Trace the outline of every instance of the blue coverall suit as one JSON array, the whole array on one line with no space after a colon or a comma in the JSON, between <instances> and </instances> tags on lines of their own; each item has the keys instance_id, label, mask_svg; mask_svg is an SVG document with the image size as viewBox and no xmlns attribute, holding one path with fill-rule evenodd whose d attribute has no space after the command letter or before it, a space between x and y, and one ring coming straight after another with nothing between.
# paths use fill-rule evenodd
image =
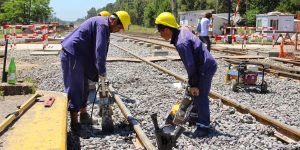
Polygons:
<instances>
[{"instance_id":1,"label":"blue coverall suit","mask_svg":"<svg viewBox=\"0 0 300 150\"><path fill-rule=\"evenodd\" d=\"M171 42L176 48L185 67L187 71L188 77L188 82L191 87L199 87L199 96L194 97L193 105L196 110L198 114L198 118L197 119L196 124L198 128L209 128L210 122L210 118L209 101L208 96L211 87L212 79L217 69L217 64L215 60L206 47L200 40L200 39L187 29L183 28L179 28L174 31L172 37Z\"/></svg>"},{"instance_id":2,"label":"blue coverall suit","mask_svg":"<svg viewBox=\"0 0 300 150\"><path fill-rule=\"evenodd\" d=\"M95 16L87 20L83 23L73 32L64 39L61 43L63 49L60 54L65 90L68 96L68 111L76 111L78 112L81 108L85 108L87 105L87 100L89 92L88 89L88 79L94 81L94 82L98 81L98 76L106 73L106 58L108 50L109 41L110 33L109 25L109 21L108 17Z\"/></svg>"}]
</instances>

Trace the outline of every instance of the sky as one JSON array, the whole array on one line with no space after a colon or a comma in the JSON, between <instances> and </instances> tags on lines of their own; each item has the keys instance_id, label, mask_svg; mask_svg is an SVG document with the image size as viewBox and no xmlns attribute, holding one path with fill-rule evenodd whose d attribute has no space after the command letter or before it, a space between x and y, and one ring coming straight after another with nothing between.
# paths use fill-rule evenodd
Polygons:
<instances>
[{"instance_id":1,"label":"sky","mask_svg":"<svg viewBox=\"0 0 300 150\"><path fill-rule=\"evenodd\" d=\"M50 0L50 7L52 7L55 13L55 16L63 20L68 21L74 21L79 18L81 18L87 15L87 11L91 8L95 6L96 10L105 6L109 3L113 3L116 1L114 0Z\"/></svg>"}]
</instances>

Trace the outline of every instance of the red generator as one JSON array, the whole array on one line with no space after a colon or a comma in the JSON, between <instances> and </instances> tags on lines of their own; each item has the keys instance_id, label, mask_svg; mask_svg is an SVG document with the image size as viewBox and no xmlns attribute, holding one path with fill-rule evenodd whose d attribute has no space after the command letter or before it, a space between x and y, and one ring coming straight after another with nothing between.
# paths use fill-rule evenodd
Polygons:
<instances>
[{"instance_id":1,"label":"red generator","mask_svg":"<svg viewBox=\"0 0 300 150\"><path fill-rule=\"evenodd\" d=\"M267 84L265 80L264 81L265 70L267 69L264 65L260 64L256 64L247 62L243 62L238 65L229 64L228 68L227 69L228 71L226 75L226 80L230 80L231 82L231 89L236 92L239 90L237 89L246 88L259 88L261 93L265 93L268 91L267 88ZM259 71L258 66L261 66L261 71Z\"/></svg>"}]
</instances>

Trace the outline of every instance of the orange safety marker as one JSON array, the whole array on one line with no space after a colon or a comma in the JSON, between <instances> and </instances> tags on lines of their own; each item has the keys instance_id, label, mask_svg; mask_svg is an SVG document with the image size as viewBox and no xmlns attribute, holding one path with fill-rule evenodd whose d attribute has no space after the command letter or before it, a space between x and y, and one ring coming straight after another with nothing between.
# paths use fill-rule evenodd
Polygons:
<instances>
[{"instance_id":1,"label":"orange safety marker","mask_svg":"<svg viewBox=\"0 0 300 150\"><path fill-rule=\"evenodd\" d=\"M47 107L51 107L55 100L55 98L54 97L50 97L47 101L46 100L44 106Z\"/></svg>"}]
</instances>

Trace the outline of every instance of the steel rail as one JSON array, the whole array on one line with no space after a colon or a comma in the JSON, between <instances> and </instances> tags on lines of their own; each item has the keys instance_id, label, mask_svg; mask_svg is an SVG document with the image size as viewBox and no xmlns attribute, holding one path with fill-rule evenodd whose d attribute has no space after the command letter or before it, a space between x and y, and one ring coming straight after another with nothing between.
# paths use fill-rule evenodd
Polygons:
<instances>
[{"instance_id":1,"label":"steel rail","mask_svg":"<svg viewBox=\"0 0 300 150\"><path fill-rule=\"evenodd\" d=\"M177 50L176 49L173 45L167 45L160 43L154 42L150 40L145 39L145 38L140 36L136 37L129 36L120 34L115 34L115 35L127 38L138 40L146 42L153 44L158 45L169 48L173 50ZM234 51L230 50L222 50L214 48L212 48L212 50L220 52L232 54L237 55L246 55L245 53L241 52ZM162 41L159 39L149 38L151 39L159 41Z\"/></svg>"},{"instance_id":2,"label":"steel rail","mask_svg":"<svg viewBox=\"0 0 300 150\"><path fill-rule=\"evenodd\" d=\"M270 57L270 59L277 61L281 61L280 62L292 64L296 66L300 66L300 61L290 60L292 59L286 59L274 57Z\"/></svg>"},{"instance_id":3,"label":"steel rail","mask_svg":"<svg viewBox=\"0 0 300 150\"><path fill-rule=\"evenodd\" d=\"M250 113L253 117L255 117L257 121L261 122L262 124L269 125L273 127L280 133L296 141L300 141L300 130L297 129L283 123L275 119L274 119L267 115L263 113L239 103L238 102L227 97L223 96L217 92L211 91L209 94L210 97L214 99L218 98L219 99L226 105L233 107L240 112L244 114ZM114 46L130 54L152 66L170 75L183 82L187 82L187 80L181 76L178 75L165 68L153 63L146 60L139 56L134 54L126 49L116 45L117 44L110 43Z\"/></svg>"},{"instance_id":4,"label":"steel rail","mask_svg":"<svg viewBox=\"0 0 300 150\"><path fill-rule=\"evenodd\" d=\"M300 80L300 75L296 75L299 74L300 74L300 70L285 68L286 67L282 67L271 65L270 64L271 69L276 70L276 74L279 76L281 76L295 79ZM170 45L165 45L161 43L155 43L155 42L144 39L142 39L125 35L118 34L115 35L119 36L120 35L120 36L137 40L142 40L142 41L158 45L170 48L175 50L175 47ZM212 48L212 50L220 52L228 53L238 55L246 55L245 53L239 52L228 50L224 50L216 49ZM248 60L246 61L252 62L254 62L250 60ZM264 63L259 63L262 64L267 65ZM266 71L269 72L271 71ZM256 61L255 63L257 63ZM282 71L283 70L285 71ZM295 73L297 74L294 74Z\"/></svg>"},{"instance_id":5,"label":"steel rail","mask_svg":"<svg viewBox=\"0 0 300 150\"><path fill-rule=\"evenodd\" d=\"M119 95L116 94L115 90L111 87L109 87L109 91L111 92L113 97L114 97L115 101L120 109L122 113L128 121L133 127L138 137L141 141L144 147L148 150L156 150L155 146L154 146L144 132L143 132L137 119L135 119L123 102L119 96Z\"/></svg>"}]
</instances>

